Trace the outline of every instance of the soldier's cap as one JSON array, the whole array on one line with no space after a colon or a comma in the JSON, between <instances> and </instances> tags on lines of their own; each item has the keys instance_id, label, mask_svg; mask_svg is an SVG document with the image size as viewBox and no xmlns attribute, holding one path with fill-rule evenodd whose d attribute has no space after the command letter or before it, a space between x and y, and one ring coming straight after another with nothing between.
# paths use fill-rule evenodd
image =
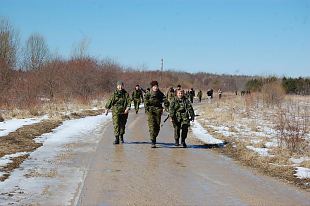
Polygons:
<instances>
[{"instance_id":1,"label":"soldier's cap","mask_svg":"<svg viewBox=\"0 0 310 206\"><path fill-rule=\"evenodd\" d=\"M150 84L152 87L156 85L158 86L158 82L156 81L152 81Z\"/></svg>"},{"instance_id":2,"label":"soldier's cap","mask_svg":"<svg viewBox=\"0 0 310 206\"><path fill-rule=\"evenodd\" d=\"M118 82L117 80L117 85L124 85L123 81L119 80Z\"/></svg>"},{"instance_id":3,"label":"soldier's cap","mask_svg":"<svg viewBox=\"0 0 310 206\"><path fill-rule=\"evenodd\" d=\"M136 84L136 87L139 87L139 84Z\"/></svg>"},{"instance_id":4,"label":"soldier's cap","mask_svg":"<svg viewBox=\"0 0 310 206\"><path fill-rule=\"evenodd\" d=\"M177 84L177 87L181 87L180 83L178 86Z\"/></svg>"}]
</instances>

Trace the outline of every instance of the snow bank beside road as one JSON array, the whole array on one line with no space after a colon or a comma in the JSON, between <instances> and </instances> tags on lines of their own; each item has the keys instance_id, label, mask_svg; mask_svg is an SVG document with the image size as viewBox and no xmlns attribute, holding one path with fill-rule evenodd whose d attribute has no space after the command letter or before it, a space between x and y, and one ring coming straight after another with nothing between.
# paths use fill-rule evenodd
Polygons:
<instances>
[{"instance_id":1,"label":"snow bank beside road","mask_svg":"<svg viewBox=\"0 0 310 206\"><path fill-rule=\"evenodd\" d=\"M62 125L55 129L51 133L45 134L35 140L43 143L43 146L30 154L29 158L22 163L20 167L12 172L10 177L5 181L0 183L0 202L5 205L13 204L22 205L38 204L39 205L66 205L71 204L76 192L83 180L87 167L86 162L76 162L75 159L78 156L87 156L88 153L95 151L97 144L102 137L101 132L104 127L106 122L111 119L111 114L107 116L103 115L65 121Z\"/></svg>"},{"instance_id":2,"label":"snow bank beside road","mask_svg":"<svg viewBox=\"0 0 310 206\"><path fill-rule=\"evenodd\" d=\"M202 127L198 121L193 121L195 122L191 122L191 128L195 137L207 144L222 144L225 143L221 140L215 138L208 133L207 130Z\"/></svg>"},{"instance_id":3,"label":"snow bank beside road","mask_svg":"<svg viewBox=\"0 0 310 206\"><path fill-rule=\"evenodd\" d=\"M18 119L13 119L2 122L0 122L0 137L3 136L5 136L12 132L13 132L22 127L26 125L30 125L38 123L42 121L43 120L48 119L48 116L46 115L38 118L34 118Z\"/></svg>"}]
</instances>

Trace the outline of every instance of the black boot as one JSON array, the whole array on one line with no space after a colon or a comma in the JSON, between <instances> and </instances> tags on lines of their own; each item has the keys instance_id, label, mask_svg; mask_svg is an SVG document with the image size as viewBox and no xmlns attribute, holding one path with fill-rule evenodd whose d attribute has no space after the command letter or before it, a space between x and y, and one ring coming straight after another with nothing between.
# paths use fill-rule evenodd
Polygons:
<instances>
[{"instance_id":1,"label":"black boot","mask_svg":"<svg viewBox=\"0 0 310 206\"><path fill-rule=\"evenodd\" d=\"M179 146L179 139L175 139L175 146Z\"/></svg>"},{"instance_id":2,"label":"black boot","mask_svg":"<svg viewBox=\"0 0 310 206\"><path fill-rule=\"evenodd\" d=\"M115 137L115 140L113 144L119 144L119 136L117 134Z\"/></svg>"},{"instance_id":3,"label":"black boot","mask_svg":"<svg viewBox=\"0 0 310 206\"><path fill-rule=\"evenodd\" d=\"M121 143L124 143L123 135L120 135L120 139Z\"/></svg>"},{"instance_id":4,"label":"black boot","mask_svg":"<svg viewBox=\"0 0 310 206\"><path fill-rule=\"evenodd\" d=\"M152 139L151 148L156 148L156 142L157 141L153 140Z\"/></svg>"},{"instance_id":5,"label":"black boot","mask_svg":"<svg viewBox=\"0 0 310 206\"><path fill-rule=\"evenodd\" d=\"M187 146L185 142L185 139L182 139L182 146L183 148L187 148Z\"/></svg>"},{"instance_id":6,"label":"black boot","mask_svg":"<svg viewBox=\"0 0 310 206\"><path fill-rule=\"evenodd\" d=\"M138 110L136 110L136 114L138 114Z\"/></svg>"}]
</instances>

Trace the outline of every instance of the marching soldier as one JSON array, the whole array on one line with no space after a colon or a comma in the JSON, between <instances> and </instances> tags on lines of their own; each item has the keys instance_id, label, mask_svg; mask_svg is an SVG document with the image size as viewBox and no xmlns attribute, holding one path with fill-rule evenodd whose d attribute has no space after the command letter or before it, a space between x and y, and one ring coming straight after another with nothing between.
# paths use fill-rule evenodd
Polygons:
<instances>
[{"instance_id":1,"label":"marching soldier","mask_svg":"<svg viewBox=\"0 0 310 206\"><path fill-rule=\"evenodd\" d=\"M169 114L174 127L175 146L179 146L179 140L181 135L181 143L184 149L187 147L185 140L187 138L188 130L188 129L190 125L190 121L194 121L195 114L192 106L190 102L184 95L184 90L177 90L177 96L174 101L170 104L169 110Z\"/></svg>"},{"instance_id":2,"label":"marching soldier","mask_svg":"<svg viewBox=\"0 0 310 206\"><path fill-rule=\"evenodd\" d=\"M144 93L144 98L145 100L145 96L149 93L150 93L150 88L147 88L145 94ZM147 110L145 108L145 113L147 113Z\"/></svg>"},{"instance_id":3,"label":"marching soldier","mask_svg":"<svg viewBox=\"0 0 310 206\"><path fill-rule=\"evenodd\" d=\"M106 108L106 116L111 108L112 108L112 114L114 129L115 139L114 144L119 144L119 140L121 140L121 143L124 143L123 135L125 134L125 127L128 117L128 113L130 109L131 103L131 101L129 95L125 89L124 90L124 85L122 81L118 81L117 84L117 88L106 104L105 106Z\"/></svg>"},{"instance_id":4,"label":"marching soldier","mask_svg":"<svg viewBox=\"0 0 310 206\"><path fill-rule=\"evenodd\" d=\"M202 99L202 91L200 89L199 92L197 94L199 101L200 103Z\"/></svg>"},{"instance_id":5,"label":"marching soldier","mask_svg":"<svg viewBox=\"0 0 310 206\"><path fill-rule=\"evenodd\" d=\"M158 83L157 81L152 81L151 84L151 89L149 93L146 93L145 98L145 109L147 114L150 137L152 146L150 147L155 148L156 148L156 139L158 135L160 130L161 116L163 112L163 108L162 104L164 103L165 109L168 110L169 104L169 103L164 94L159 90Z\"/></svg>"},{"instance_id":6,"label":"marching soldier","mask_svg":"<svg viewBox=\"0 0 310 206\"><path fill-rule=\"evenodd\" d=\"M171 102L175 97L175 92L173 88L174 87L170 87L168 91L166 96L169 102Z\"/></svg>"},{"instance_id":7,"label":"marching soldier","mask_svg":"<svg viewBox=\"0 0 310 206\"><path fill-rule=\"evenodd\" d=\"M195 95L195 92L193 88L192 87L188 93L191 103L193 103L193 99Z\"/></svg>"},{"instance_id":8,"label":"marching soldier","mask_svg":"<svg viewBox=\"0 0 310 206\"><path fill-rule=\"evenodd\" d=\"M142 101L143 104L143 95L142 90L141 90L139 85L136 85L135 89L132 93L132 100L134 103L134 105L136 113L137 114L139 110L139 106Z\"/></svg>"},{"instance_id":9,"label":"marching soldier","mask_svg":"<svg viewBox=\"0 0 310 206\"><path fill-rule=\"evenodd\" d=\"M220 88L218 91L219 99L221 99L222 95L222 90Z\"/></svg>"}]
</instances>

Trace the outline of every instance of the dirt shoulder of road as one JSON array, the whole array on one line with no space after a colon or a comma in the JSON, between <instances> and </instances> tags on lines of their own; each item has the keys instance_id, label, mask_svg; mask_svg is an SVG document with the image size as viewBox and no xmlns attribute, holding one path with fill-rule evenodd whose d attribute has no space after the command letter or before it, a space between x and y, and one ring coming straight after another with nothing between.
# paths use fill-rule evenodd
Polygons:
<instances>
[{"instance_id":1,"label":"dirt shoulder of road","mask_svg":"<svg viewBox=\"0 0 310 206\"><path fill-rule=\"evenodd\" d=\"M294 176L295 172L294 167L289 165L284 166L276 164L274 159L272 157L268 158L264 158L254 153L249 151L242 143L238 143L234 142L234 144L229 143L223 148L219 149L215 148L214 151L228 156L237 161L244 166L248 167L253 168L262 174L270 176L281 180L287 183L295 185L309 192L310 192L310 178L304 179L299 179Z\"/></svg>"},{"instance_id":2,"label":"dirt shoulder of road","mask_svg":"<svg viewBox=\"0 0 310 206\"><path fill-rule=\"evenodd\" d=\"M98 110L86 110L78 112L75 112L52 119L45 120L41 122L32 125L24 126L20 128L14 132L12 132L6 136L0 138L0 158L4 156L21 152L26 152L27 154L20 156L12 158L10 163L4 167L0 168L0 172L2 172L4 176L0 176L0 181L4 181L9 177L11 172L16 168L18 168L23 161L29 156L29 153L35 150L44 144L35 141L35 137L36 138L46 133L52 132L52 130L56 128L62 124L66 120L82 118L88 116L94 116L102 114L104 112L103 108Z\"/></svg>"}]
</instances>

